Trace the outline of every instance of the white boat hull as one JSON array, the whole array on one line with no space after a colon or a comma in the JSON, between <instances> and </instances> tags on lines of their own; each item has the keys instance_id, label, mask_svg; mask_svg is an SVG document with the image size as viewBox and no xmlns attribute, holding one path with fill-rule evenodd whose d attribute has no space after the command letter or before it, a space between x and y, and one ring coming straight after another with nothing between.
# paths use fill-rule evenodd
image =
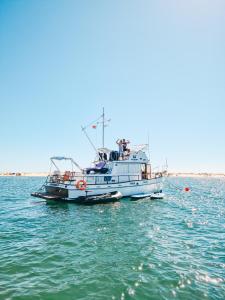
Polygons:
<instances>
[{"instance_id":1,"label":"white boat hull","mask_svg":"<svg viewBox=\"0 0 225 300\"><path fill-rule=\"evenodd\" d=\"M121 193L123 197L127 197L138 194L145 193L145 194L149 193L153 193L160 192L162 189L163 177L159 177L161 178L156 178L147 180L143 180L133 181L121 183L106 184L98 185L88 185L86 190L81 190L77 189L74 185L70 184L56 184L48 183L44 186L47 193L51 193L52 189L56 188L66 192L62 198L68 201L75 201L78 197L83 196L91 196L104 194L113 192L117 191Z\"/></svg>"}]
</instances>

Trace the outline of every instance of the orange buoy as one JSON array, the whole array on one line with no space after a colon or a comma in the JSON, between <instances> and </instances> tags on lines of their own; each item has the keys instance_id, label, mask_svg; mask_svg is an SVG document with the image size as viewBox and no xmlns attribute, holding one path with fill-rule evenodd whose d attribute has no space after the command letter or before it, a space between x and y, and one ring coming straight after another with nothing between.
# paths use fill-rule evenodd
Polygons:
<instances>
[{"instance_id":1,"label":"orange buoy","mask_svg":"<svg viewBox=\"0 0 225 300\"><path fill-rule=\"evenodd\" d=\"M185 192L189 192L190 190L190 188L189 187L185 187L184 190Z\"/></svg>"}]
</instances>

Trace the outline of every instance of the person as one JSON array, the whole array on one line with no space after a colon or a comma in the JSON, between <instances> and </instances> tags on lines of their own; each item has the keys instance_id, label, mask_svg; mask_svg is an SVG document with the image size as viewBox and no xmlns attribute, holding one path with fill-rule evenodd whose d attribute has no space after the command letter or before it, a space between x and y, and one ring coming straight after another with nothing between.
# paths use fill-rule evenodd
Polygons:
<instances>
[{"instance_id":1,"label":"person","mask_svg":"<svg viewBox=\"0 0 225 300\"><path fill-rule=\"evenodd\" d=\"M123 139L122 141L123 151L124 152L128 150L127 145L127 144L131 142L128 140Z\"/></svg>"},{"instance_id":2,"label":"person","mask_svg":"<svg viewBox=\"0 0 225 300\"><path fill-rule=\"evenodd\" d=\"M103 153L99 152L98 155L99 153L99 160L102 161L103 159Z\"/></svg>"},{"instance_id":3,"label":"person","mask_svg":"<svg viewBox=\"0 0 225 300\"><path fill-rule=\"evenodd\" d=\"M124 153L124 157L125 159L129 159L130 155L130 149L127 149Z\"/></svg>"},{"instance_id":4,"label":"person","mask_svg":"<svg viewBox=\"0 0 225 300\"><path fill-rule=\"evenodd\" d=\"M123 157L123 143L121 139L119 139L115 142L118 144L119 148L119 157Z\"/></svg>"}]
</instances>

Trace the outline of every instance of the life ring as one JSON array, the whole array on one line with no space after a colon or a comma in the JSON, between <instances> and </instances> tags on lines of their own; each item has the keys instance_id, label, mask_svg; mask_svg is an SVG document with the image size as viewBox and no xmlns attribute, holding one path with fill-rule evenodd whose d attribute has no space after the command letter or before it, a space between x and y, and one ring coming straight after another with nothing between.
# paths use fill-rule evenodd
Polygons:
<instances>
[{"instance_id":1,"label":"life ring","mask_svg":"<svg viewBox=\"0 0 225 300\"><path fill-rule=\"evenodd\" d=\"M87 186L87 184L85 180L79 180L76 184L76 188L80 190L85 190Z\"/></svg>"}]
</instances>

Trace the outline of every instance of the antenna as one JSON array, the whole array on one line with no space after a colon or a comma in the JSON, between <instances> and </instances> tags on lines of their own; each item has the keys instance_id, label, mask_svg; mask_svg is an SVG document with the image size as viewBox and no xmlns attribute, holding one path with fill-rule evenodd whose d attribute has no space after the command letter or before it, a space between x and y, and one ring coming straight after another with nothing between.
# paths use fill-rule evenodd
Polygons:
<instances>
[{"instance_id":1,"label":"antenna","mask_svg":"<svg viewBox=\"0 0 225 300\"><path fill-rule=\"evenodd\" d=\"M148 138L147 142L148 146L148 151L149 159L150 161L150 153L149 140L149 131L148 133L148 137L146 138Z\"/></svg>"},{"instance_id":2,"label":"antenna","mask_svg":"<svg viewBox=\"0 0 225 300\"><path fill-rule=\"evenodd\" d=\"M165 171L168 172L168 161L166 157L166 160Z\"/></svg>"},{"instance_id":3,"label":"antenna","mask_svg":"<svg viewBox=\"0 0 225 300\"><path fill-rule=\"evenodd\" d=\"M104 107L103 107L102 122L102 146L104 149L104 142L105 128L105 118Z\"/></svg>"}]
</instances>

